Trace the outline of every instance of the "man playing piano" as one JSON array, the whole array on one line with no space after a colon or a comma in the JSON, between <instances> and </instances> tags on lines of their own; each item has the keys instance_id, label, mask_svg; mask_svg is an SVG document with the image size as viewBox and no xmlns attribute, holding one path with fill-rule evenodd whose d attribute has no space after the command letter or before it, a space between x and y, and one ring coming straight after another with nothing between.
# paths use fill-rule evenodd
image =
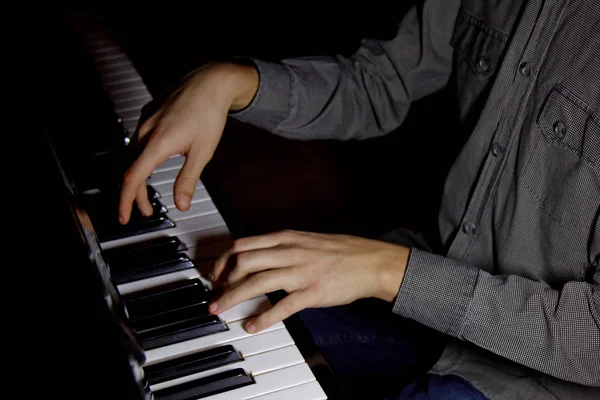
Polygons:
<instances>
[{"instance_id":1,"label":"man playing piano","mask_svg":"<svg viewBox=\"0 0 600 400\"><path fill-rule=\"evenodd\" d=\"M218 144L228 115L285 137L299 139L360 139L387 134L402 124L411 103L437 91L454 79L462 127L471 133L447 176L439 217L439 230L446 252L436 255L401 230L378 240L347 236L288 231L240 239L216 262L210 278L227 284L224 294L210 306L217 314L257 295L283 289L289 295L245 327L255 333L299 311L335 373L364 383L364 373L387 378L380 393L397 398L528 398L597 398L600 387L600 120L600 9L594 0L519 1L425 0L404 15L394 39L386 41L365 40L352 57L286 59L280 62L225 63L206 66L188 75L180 88L139 129L139 137L148 142L124 178L120 208L121 223L127 223L134 200L143 212L152 212L145 193L145 180L156 166L177 152L187 156L174 188L177 207L187 211L195 184ZM412 374L435 345L411 331L421 326L444 335L448 342L433 366L418 376ZM235 266L225 267L235 254ZM410 195L411 187L398 188Z\"/></svg>"}]
</instances>

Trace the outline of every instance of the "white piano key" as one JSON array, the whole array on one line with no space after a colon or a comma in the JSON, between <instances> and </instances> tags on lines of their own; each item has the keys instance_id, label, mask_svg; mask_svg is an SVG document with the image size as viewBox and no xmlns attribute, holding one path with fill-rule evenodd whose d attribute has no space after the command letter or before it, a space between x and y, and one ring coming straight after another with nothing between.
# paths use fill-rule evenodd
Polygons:
<instances>
[{"instance_id":1,"label":"white piano key","mask_svg":"<svg viewBox=\"0 0 600 400\"><path fill-rule=\"evenodd\" d=\"M118 115L123 112L134 109L141 110L146 104L152 100L152 98L149 93L138 95L137 96L133 95L133 94L127 97L119 97L119 101L115 101L115 113Z\"/></svg>"},{"instance_id":2,"label":"white piano key","mask_svg":"<svg viewBox=\"0 0 600 400\"><path fill-rule=\"evenodd\" d=\"M205 260L211 260L222 255L233 243L233 239L229 239L205 244L199 246L189 247L184 253L188 255L191 259L197 262Z\"/></svg>"},{"instance_id":3,"label":"white piano key","mask_svg":"<svg viewBox=\"0 0 600 400\"><path fill-rule=\"evenodd\" d=\"M150 95L144 86L140 88L133 88L129 90L122 92L117 96L115 96L111 99L114 103L116 108L117 107L126 102L131 101L142 98L148 98Z\"/></svg>"},{"instance_id":4,"label":"white piano key","mask_svg":"<svg viewBox=\"0 0 600 400\"><path fill-rule=\"evenodd\" d=\"M153 385L149 388L153 391L156 391L165 388L174 386L205 377L238 368L242 368L249 374L255 377L269 372L303 363L304 359L295 345L286 347L249 357L240 362L235 363L190 375Z\"/></svg>"},{"instance_id":5,"label":"white piano key","mask_svg":"<svg viewBox=\"0 0 600 400\"><path fill-rule=\"evenodd\" d=\"M157 184L153 184L152 187L162 195L160 196L172 195L173 193L173 188L174 182L165 182L167 183ZM203 188L204 188L204 186L201 180L198 180L196 184L195 189L196 190Z\"/></svg>"},{"instance_id":6,"label":"white piano key","mask_svg":"<svg viewBox=\"0 0 600 400\"><path fill-rule=\"evenodd\" d=\"M283 390L292 387L315 381L314 375L306 363L302 363L293 366L281 369L268 373L260 375L255 377L255 384L250 385L230 391L207 397L204 399L211 400L243 400Z\"/></svg>"},{"instance_id":7,"label":"white piano key","mask_svg":"<svg viewBox=\"0 0 600 400\"><path fill-rule=\"evenodd\" d=\"M116 114L124 121L128 121L132 120L137 122L139 120L141 113L141 107L137 108L119 112Z\"/></svg>"},{"instance_id":8,"label":"white piano key","mask_svg":"<svg viewBox=\"0 0 600 400\"><path fill-rule=\"evenodd\" d=\"M218 211L214 203L210 200L203 201L191 202L190 207L187 211L181 211L174 207L173 208L169 208L167 214L169 218L177 223L178 222L187 219L189 219L211 214L218 213Z\"/></svg>"},{"instance_id":9,"label":"white piano key","mask_svg":"<svg viewBox=\"0 0 600 400\"><path fill-rule=\"evenodd\" d=\"M205 187L195 189L192 199L191 204L208 200L212 200ZM166 207L170 209L175 208L174 197L173 193L165 195L161 193L160 202Z\"/></svg>"},{"instance_id":10,"label":"white piano key","mask_svg":"<svg viewBox=\"0 0 600 400\"><path fill-rule=\"evenodd\" d=\"M199 243L208 241L214 239L213 241L222 239L230 235L230 233L222 217L219 213L213 213L177 222L175 227L133 236L101 243L103 249L108 249L156 238L170 236L178 236L181 241L189 247L197 246Z\"/></svg>"},{"instance_id":11,"label":"white piano key","mask_svg":"<svg viewBox=\"0 0 600 400\"><path fill-rule=\"evenodd\" d=\"M156 363L166 361L199 351L207 350L224 345L231 345L244 357L249 357L266 352L289 346L295 345L294 341L287 329L279 329L271 331L264 332L228 342L213 344L206 347L191 349L189 353L175 353L152 362L148 361L144 364L146 366L156 364Z\"/></svg>"},{"instance_id":12,"label":"white piano key","mask_svg":"<svg viewBox=\"0 0 600 400\"><path fill-rule=\"evenodd\" d=\"M282 390L252 398L252 400L326 400L327 396L317 381L311 382L295 386Z\"/></svg>"},{"instance_id":13,"label":"white piano key","mask_svg":"<svg viewBox=\"0 0 600 400\"><path fill-rule=\"evenodd\" d=\"M120 87L127 86L135 82L141 82L142 80L140 76L136 74L123 74L125 75L120 75L113 77L109 80L103 82L104 87L110 92L113 87Z\"/></svg>"},{"instance_id":14,"label":"white piano key","mask_svg":"<svg viewBox=\"0 0 600 400\"><path fill-rule=\"evenodd\" d=\"M165 171L173 169L179 169L182 167L185 160L185 157L180 155L171 156L171 157L157 167L153 172L154 173L162 172Z\"/></svg>"},{"instance_id":15,"label":"white piano key","mask_svg":"<svg viewBox=\"0 0 600 400\"><path fill-rule=\"evenodd\" d=\"M127 66L131 65L128 59L115 59L117 60L113 60L96 63L96 67L100 72L102 74L106 73L106 72L111 70L116 67L120 67Z\"/></svg>"},{"instance_id":16,"label":"white piano key","mask_svg":"<svg viewBox=\"0 0 600 400\"><path fill-rule=\"evenodd\" d=\"M153 364L166 359L170 359L184 355L206 348L227 343L252 336L243 328L245 320L241 320L228 324L228 330L226 331L185 341L145 351L146 359L146 364ZM260 332L260 334L281 329L285 329L285 325L280 322Z\"/></svg>"},{"instance_id":17,"label":"white piano key","mask_svg":"<svg viewBox=\"0 0 600 400\"><path fill-rule=\"evenodd\" d=\"M100 54L96 54L93 58L96 64L100 64L104 62L109 62L121 60L128 60L127 56L123 53L121 51L118 51L114 52L105 52Z\"/></svg>"},{"instance_id":18,"label":"white piano key","mask_svg":"<svg viewBox=\"0 0 600 400\"><path fill-rule=\"evenodd\" d=\"M283 347L284 347L296 344L287 329L281 329L273 331L262 333L251 336L228 343L227 344L233 345L243 357L249 357L257 354L266 352Z\"/></svg>"},{"instance_id":19,"label":"white piano key","mask_svg":"<svg viewBox=\"0 0 600 400\"><path fill-rule=\"evenodd\" d=\"M111 73L105 75L103 80L104 84L109 84L113 82L125 80L138 81L141 79L134 68L125 68L121 67L115 71L111 71Z\"/></svg>"},{"instance_id":20,"label":"white piano key","mask_svg":"<svg viewBox=\"0 0 600 400\"><path fill-rule=\"evenodd\" d=\"M90 54L94 55L106 53L110 53L119 52L121 51L119 47L115 44L110 44L112 45L100 46L92 48L89 49Z\"/></svg>"},{"instance_id":21,"label":"white piano key","mask_svg":"<svg viewBox=\"0 0 600 400\"><path fill-rule=\"evenodd\" d=\"M165 170L160 172L153 172L151 176L148 178L147 183L153 186L162 184L167 183L174 183L180 170L174 169Z\"/></svg>"},{"instance_id":22,"label":"white piano key","mask_svg":"<svg viewBox=\"0 0 600 400\"><path fill-rule=\"evenodd\" d=\"M271 308L271 303L265 295L262 295L238 304L226 311L219 314L219 317L228 324L255 316Z\"/></svg>"},{"instance_id":23,"label":"white piano key","mask_svg":"<svg viewBox=\"0 0 600 400\"><path fill-rule=\"evenodd\" d=\"M111 98L122 97L120 96L125 96L129 93L135 91L137 92L142 91L147 93L147 90L142 80L134 83L124 84L118 87L112 87L109 94Z\"/></svg>"},{"instance_id":24,"label":"white piano key","mask_svg":"<svg viewBox=\"0 0 600 400\"><path fill-rule=\"evenodd\" d=\"M229 230L225 224L217 226L182 234L178 236L182 243L186 244L186 246L190 247L207 242L212 241L218 241L225 240L231 238L231 234Z\"/></svg>"}]
</instances>

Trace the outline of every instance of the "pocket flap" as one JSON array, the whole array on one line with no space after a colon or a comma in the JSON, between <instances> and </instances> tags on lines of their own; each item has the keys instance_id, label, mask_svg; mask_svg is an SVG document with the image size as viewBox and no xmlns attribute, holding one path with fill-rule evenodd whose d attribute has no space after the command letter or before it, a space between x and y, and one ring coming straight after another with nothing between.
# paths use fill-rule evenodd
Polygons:
<instances>
[{"instance_id":1,"label":"pocket flap","mask_svg":"<svg viewBox=\"0 0 600 400\"><path fill-rule=\"evenodd\" d=\"M480 78L486 78L493 75L500 63L503 52L507 39L505 35L486 25L481 21L461 11L457 18L454 31L451 39L451 43L457 53L465 59L473 73Z\"/></svg>"},{"instance_id":2,"label":"pocket flap","mask_svg":"<svg viewBox=\"0 0 600 400\"><path fill-rule=\"evenodd\" d=\"M545 101L537 121L539 128L547 140L553 144L571 150L594 168L600 169L600 123L590 107L563 86L559 84L553 88Z\"/></svg>"}]
</instances>

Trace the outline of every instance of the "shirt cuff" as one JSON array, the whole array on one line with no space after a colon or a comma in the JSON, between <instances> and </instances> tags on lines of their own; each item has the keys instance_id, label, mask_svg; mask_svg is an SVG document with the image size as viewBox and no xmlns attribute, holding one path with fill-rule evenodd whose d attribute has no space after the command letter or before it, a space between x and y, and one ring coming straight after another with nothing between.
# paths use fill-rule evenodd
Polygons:
<instances>
[{"instance_id":1,"label":"shirt cuff","mask_svg":"<svg viewBox=\"0 0 600 400\"><path fill-rule=\"evenodd\" d=\"M286 119L290 112L293 78L288 68L281 64L254 59L251 59L257 69L259 76L259 85L256 93L250 104L242 110L229 112L229 116L242 122L246 122L271 132L275 132L280 123Z\"/></svg>"},{"instance_id":2,"label":"shirt cuff","mask_svg":"<svg viewBox=\"0 0 600 400\"><path fill-rule=\"evenodd\" d=\"M411 319L444 333L459 338L473 295L479 273L478 269L450 259L413 248L410 255L406 272L399 291L393 309L395 313Z\"/></svg>"}]
</instances>

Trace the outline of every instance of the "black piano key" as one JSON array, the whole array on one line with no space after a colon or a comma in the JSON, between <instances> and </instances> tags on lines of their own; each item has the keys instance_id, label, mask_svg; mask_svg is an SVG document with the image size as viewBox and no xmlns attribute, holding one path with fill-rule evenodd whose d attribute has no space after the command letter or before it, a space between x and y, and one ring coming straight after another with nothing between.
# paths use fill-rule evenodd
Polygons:
<instances>
[{"instance_id":1,"label":"black piano key","mask_svg":"<svg viewBox=\"0 0 600 400\"><path fill-rule=\"evenodd\" d=\"M194 279L185 279L164 284L139 291L127 294L122 296L122 300L125 302L131 302L139 300L171 291L176 290L184 289L188 287L202 287L206 291L208 290L202 283L201 279L196 278Z\"/></svg>"},{"instance_id":2,"label":"black piano key","mask_svg":"<svg viewBox=\"0 0 600 400\"><path fill-rule=\"evenodd\" d=\"M155 190L151 185L147 185L149 199L158 199L161 197L160 193Z\"/></svg>"},{"instance_id":3,"label":"black piano key","mask_svg":"<svg viewBox=\"0 0 600 400\"><path fill-rule=\"evenodd\" d=\"M180 253L173 255L166 255L158 256L152 259L147 260L142 258L129 264L118 263L108 264L113 278L116 284L121 284L183 270L196 267L186 254Z\"/></svg>"},{"instance_id":4,"label":"black piano key","mask_svg":"<svg viewBox=\"0 0 600 400\"><path fill-rule=\"evenodd\" d=\"M151 216L143 216L136 206L132 210L130 220L126 225L121 225L118 221L118 216L111 214L104 217L104 222L99 222L94 223L95 229L99 239L102 242L140 235L146 233L167 229L175 226L175 223L166 216L167 209L158 202L153 207L154 211Z\"/></svg>"},{"instance_id":5,"label":"black piano key","mask_svg":"<svg viewBox=\"0 0 600 400\"><path fill-rule=\"evenodd\" d=\"M133 262L140 257L151 258L161 254L176 254L187 250L187 246L181 242L179 238L175 236L167 236L127 245L104 251L103 256L108 263L112 262L116 263L120 262L125 263Z\"/></svg>"},{"instance_id":6,"label":"black piano key","mask_svg":"<svg viewBox=\"0 0 600 400\"><path fill-rule=\"evenodd\" d=\"M196 305L176 309L132 321L130 321L133 328L139 333L146 333L148 332L162 329L168 326L177 325L186 320L210 315L209 314L208 309L208 302L204 302Z\"/></svg>"},{"instance_id":7,"label":"black piano key","mask_svg":"<svg viewBox=\"0 0 600 400\"><path fill-rule=\"evenodd\" d=\"M153 392L155 400L185 400L198 399L229 391L256 383L242 368L238 368L210 376L163 389Z\"/></svg>"},{"instance_id":8,"label":"black piano key","mask_svg":"<svg viewBox=\"0 0 600 400\"><path fill-rule=\"evenodd\" d=\"M232 345L224 345L215 348L199 352L156 364L144 367L144 375L149 385L152 385L163 382L194 374L208 370L243 361L244 359Z\"/></svg>"},{"instance_id":9,"label":"black piano key","mask_svg":"<svg viewBox=\"0 0 600 400\"><path fill-rule=\"evenodd\" d=\"M135 203L133 205L130 220L126 225L121 225L118 221L118 207L120 196L119 188L114 188L84 196L85 207L89 214L98 237L101 242L118 239L169 228L175 226L175 223L168 218L166 214L168 210L156 197L155 193L148 185L148 195L153 208L153 214L147 217L142 215Z\"/></svg>"},{"instance_id":10,"label":"black piano key","mask_svg":"<svg viewBox=\"0 0 600 400\"><path fill-rule=\"evenodd\" d=\"M187 285L171 285L164 291L143 296L136 299L124 300L130 320L135 321L192 306L200 306L207 307L211 299L209 293L199 279L192 279L194 280L184 281Z\"/></svg>"},{"instance_id":11,"label":"black piano key","mask_svg":"<svg viewBox=\"0 0 600 400\"><path fill-rule=\"evenodd\" d=\"M164 346L199 337L205 336L228 330L227 325L217 316L209 315L205 315L178 320L175 320L170 323L164 323L162 326L152 327L145 326L141 331L136 331L144 349L148 350ZM180 314L179 310L173 313L163 314L162 316L174 314ZM193 307L183 310L191 310L196 309Z\"/></svg>"}]
</instances>

